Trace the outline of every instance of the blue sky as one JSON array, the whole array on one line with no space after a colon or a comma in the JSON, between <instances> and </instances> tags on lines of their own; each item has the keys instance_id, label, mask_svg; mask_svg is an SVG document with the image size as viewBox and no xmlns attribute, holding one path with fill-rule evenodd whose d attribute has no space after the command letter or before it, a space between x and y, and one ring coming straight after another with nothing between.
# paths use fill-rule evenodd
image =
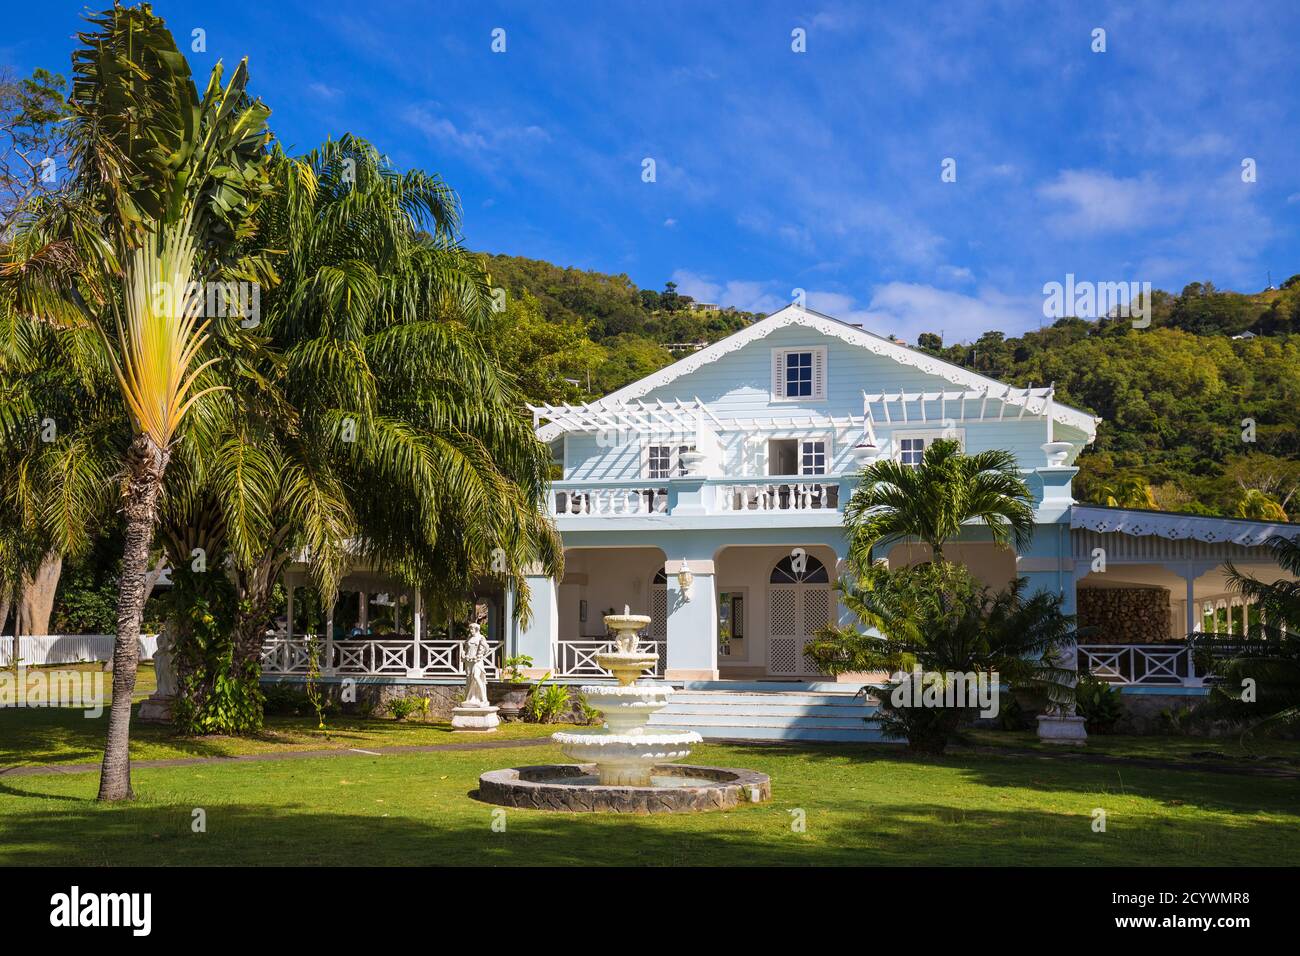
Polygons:
<instances>
[{"instance_id":1,"label":"blue sky","mask_svg":"<svg viewBox=\"0 0 1300 956\"><path fill-rule=\"evenodd\" d=\"M672 3L317 2L240 0L198 3L163 0L154 4L187 49L192 29L206 30L207 51L190 57L203 77L216 60L249 56L254 90L273 108L272 127L288 147L302 149L347 130L371 139L398 164L439 171L463 197L467 245L630 276L641 287L660 288L669 277L695 297L763 312L779 308L800 287L809 305L888 335L943 330L951 342L997 327L1010 334L1042 324L1043 285L1072 273L1081 281L1145 281L1176 291L1194 279L1251 292L1300 271L1300 143L1296 135L1300 94L1300 5L1292 3ZM66 71L81 6L53 1L9 7L0 60L23 72L39 65ZM941 182L942 162L956 159L956 182ZM806 31L806 53L791 50L795 28ZM644 159L655 160L656 182L642 182ZM1256 182L1242 182L1244 159L1255 160ZM505 30L505 53L490 49L496 28ZM1096 28L1105 29L1105 52L1092 52Z\"/></svg>"}]
</instances>

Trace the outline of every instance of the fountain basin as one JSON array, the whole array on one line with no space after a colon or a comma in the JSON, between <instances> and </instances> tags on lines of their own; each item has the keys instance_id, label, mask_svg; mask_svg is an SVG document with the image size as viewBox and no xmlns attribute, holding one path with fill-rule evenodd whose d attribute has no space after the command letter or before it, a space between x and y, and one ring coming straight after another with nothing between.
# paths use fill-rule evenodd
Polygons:
<instances>
[{"instance_id":1,"label":"fountain basin","mask_svg":"<svg viewBox=\"0 0 1300 956\"><path fill-rule=\"evenodd\" d=\"M701 743L703 738L694 731L640 731L628 733L611 733L610 729L556 733L551 736L566 756L584 763L591 762L597 766L596 774L602 786L649 786L656 765L684 759L691 753L691 745Z\"/></svg>"},{"instance_id":2,"label":"fountain basin","mask_svg":"<svg viewBox=\"0 0 1300 956\"><path fill-rule=\"evenodd\" d=\"M674 764L653 766L650 786L604 786L595 782L595 765L545 765L495 770L481 775L478 799L494 804L513 807L574 812L671 813L729 809L748 803L759 803L771 799L770 778L765 774L742 769Z\"/></svg>"}]
</instances>

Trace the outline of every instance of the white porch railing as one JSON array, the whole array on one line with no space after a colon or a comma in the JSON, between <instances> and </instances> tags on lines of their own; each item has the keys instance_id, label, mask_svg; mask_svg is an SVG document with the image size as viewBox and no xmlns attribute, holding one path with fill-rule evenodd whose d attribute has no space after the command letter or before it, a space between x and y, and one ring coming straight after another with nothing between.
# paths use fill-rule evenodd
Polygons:
<instances>
[{"instance_id":1,"label":"white porch railing","mask_svg":"<svg viewBox=\"0 0 1300 956\"><path fill-rule=\"evenodd\" d=\"M116 635L34 635L19 637L19 661L26 665L48 665L111 660ZM141 634L139 641L140 660L151 660L156 649L157 634ZM0 666L12 666L13 636L0 638Z\"/></svg>"},{"instance_id":2,"label":"white porch railing","mask_svg":"<svg viewBox=\"0 0 1300 956\"><path fill-rule=\"evenodd\" d=\"M594 482L554 483L549 492L549 512L554 516L580 515L605 516L668 514L668 489L653 481L616 482Z\"/></svg>"},{"instance_id":3,"label":"white porch railing","mask_svg":"<svg viewBox=\"0 0 1300 956\"><path fill-rule=\"evenodd\" d=\"M840 485L838 481L815 482L795 481L774 483L731 483L719 485L717 489L718 508L721 512L838 510L839 504Z\"/></svg>"},{"instance_id":4,"label":"white porch railing","mask_svg":"<svg viewBox=\"0 0 1300 956\"><path fill-rule=\"evenodd\" d=\"M1110 645L1078 644L1078 665L1081 670L1087 670L1098 679L1109 683L1177 686L1196 681L1195 668L1190 649L1183 643L1148 645Z\"/></svg>"},{"instance_id":5,"label":"white porch railing","mask_svg":"<svg viewBox=\"0 0 1300 956\"><path fill-rule=\"evenodd\" d=\"M583 677L608 678L613 676L611 672L599 666L595 659L597 654L612 652L616 649L613 640L596 640L592 641L561 641L554 646L555 656L554 676L562 678ZM667 641L651 641L642 639L638 646L640 651L653 652L657 655L657 663L643 672L644 676L662 677L666 666Z\"/></svg>"},{"instance_id":6,"label":"white porch railing","mask_svg":"<svg viewBox=\"0 0 1300 956\"><path fill-rule=\"evenodd\" d=\"M711 478L703 480L701 499L707 514L735 514L751 512L781 512L840 511L851 493L855 477L846 475L797 476L754 476L750 478ZM672 514L674 506L668 480L640 479L628 481L582 480L552 482L548 494L548 510L553 517L646 517ZM691 507L698 508L701 500L693 500Z\"/></svg>"},{"instance_id":7,"label":"white porch railing","mask_svg":"<svg viewBox=\"0 0 1300 956\"><path fill-rule=\"evenodd\" d=\"M427 678L464 676L461 642L448 639L421 640L418 644L413 638L363 638L359 639L341 639L331 642L316 638L319 657L318 668L321 676L374 676ZM268 637L262 647L261 662L263 675L307 675L310 665L310 638L296 636L292 638ZM501 641L488 642L494 654L488 668L489 677L494 678L499 674Z\"/></svg>"}]
</instances>

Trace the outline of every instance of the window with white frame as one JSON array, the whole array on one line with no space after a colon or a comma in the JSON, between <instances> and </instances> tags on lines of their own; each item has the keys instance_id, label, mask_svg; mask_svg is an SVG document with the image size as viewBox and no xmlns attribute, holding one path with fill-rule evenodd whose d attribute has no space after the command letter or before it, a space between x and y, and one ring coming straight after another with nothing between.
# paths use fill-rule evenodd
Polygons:
<instances>
[{"instance_id":1,"label":"window with white frame","mask_svg":"<svg viewBox=\"0 0 1300 956\"><path fill-rule=\"evenodd\" d=\"M925 450L936 441L943 439L956 440L964 450L964 430L943 429L894 432L893 437L896 458L900 463L910 467L916 467L921 463Z\"/></svg>"},{"instance_id":2,"label":"window with white frame","mask_svg":"<svg viewBox=\"0 0 1300 956\"><path fill-rule=\"evenodd\" d=\"M827 441L819 439L810 439L800 441L800 451L799 474L804 475L822 475L826 473L827 455Z\"/></svg>"},{"instance_id":3,"label":"window with white frame","mask_svg":"<svg viewBox=\"0 0 1300 956\"><path fill-rule=\"evenodd\" d=\"M773 349L773 370L772 395L778 401L821 400L826 398L826 379L827 349L823 347Z\"/></svg>"},{"instance_id":4,"label":"window with white frame","mask_svg":"<svg viewBox=\"0 0 1300 956\"><path fill-rule=\"evenodd\" d=\"M645 476L652 479L664 479L685 474L685 469L681 462L682 453L694 450L694 445L648 444L644 446L643 460Z\"/></svg>"}]
</instances>

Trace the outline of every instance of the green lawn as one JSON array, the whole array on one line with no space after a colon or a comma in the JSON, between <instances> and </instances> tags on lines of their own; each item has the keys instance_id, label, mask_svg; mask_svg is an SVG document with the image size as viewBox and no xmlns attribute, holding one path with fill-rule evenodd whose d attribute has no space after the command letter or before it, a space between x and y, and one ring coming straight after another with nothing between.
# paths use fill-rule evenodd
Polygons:
<instances>
[{"instance_id":1,"label":"green lawn","mask_svg":"<svg viewBox=\"0 0 1300 956\"><path fill-rule=\"evenodd\" d=\"M575 815L494 808L471 799L479 773L494 767L563 760L552 747L368 757L358 756L135 770L138 801L109 808L95 804L96 774L0 777L0 864L566 864L598 861L617 864L989 864L1248 865L1292 863L1300 858L1300 793L1296 782L1184 771L1110 767L1044 759L971 756L918 760L868 747L782 748L708 746L699 747L693 761L756 768L773 776L774 801L729 812L673 817ZM191 832L192 813L198 807L206 812L207 833ZM1092 812L1107 811L1106 833L1092 832ZM505 812L506 832L493 832L493 812ZM806 832L795 832L796 809L806 822Z\"/></svg>"},{"instance_id":2,"label":"green lawn","mask_svg":"<svg viewBox=\"0 0 1300 956\"><path fill-rule=\"evenodd\" d=\"M1168 761L1162 768L1095 763L1044 755L1009 756L968 749L940 759L915 759L896 747L702 745L691 761L759 769L773 777L773 802L722 813L667 817L562 814L495 808L472 799L480 772L498 767L565 760L556 748L548 746L374 756L360 755L135 769L136 802L112 807L95 803L96 773L0 776L0 864L556 864L602 862L621 864L914 864L1237 865L1290 864L1300 859L1300 780L1200 771L1186 764L1216 750L1231 767L1285 766L1296 753L1293 744L1266 745L1267 764L1232 740L1096 737L1091 751ZM444 725L342 720L328 741L302 719L272 719L268 734L256 740L173 738L164 727L137 726L134 753L141 758L460 742L485 738L452 735ZM0 765L91 762L99 759L106 719L87 720L71 709L0 710ZM976 746L1034 747L1030 735L974 732ZM548 734L554 728L512 724L495 737ZM194 809L206 811L206 833L191 832ZM1106 811L1106 833L1093 832L1093 812ZM493 830L494 814L505 814L505 832Z\"/></svg>"},{"instance_id":3,"label":"green lawn","mask_svg":"<svg viewBox=\"0 0 1300 956\"><path fill-rule=\"evenodd\" d=\"M1177 763L1222 763L1245 766L1273 766L1292 769L1300 767L1300 741L1268 738L1253 740L1234 735L1220 737L1091 735L1082 753L1108 755ZM1043 752L1059 752L1059 747L1041 742L1033 731L1013 732L978 729L969 729L962 734L975 747L1023 748Z\"/></svg>"},{"instance_id":4,"label":"green lawn","mask_svg":"<svg viewBox=\"0 0 1300 956\"><path fill-rule=\"evenodd\" d=\"M301 750L367 748L379 746L427 745L465 741L465 734L453 733L447 723L341 717L329 717L327 733L317 730L315 719L304 717L268 717L265 732L256 738L207 737L197 738L176 737L168 726L132 721L132 759L216 757ZM107 701L103 715L88 719L80 711L63 708L0 709L0 769L16 765L84 763L101 761L107 722ZM502 727L496 738L547 736L557 728L516 722ZM141 700L154 690L153 667L141 666L134 699ZM99 670L98 665L73 665L76 669ZM107 689L112 675L105 675Z\"/></svg>"}]
</instances>

